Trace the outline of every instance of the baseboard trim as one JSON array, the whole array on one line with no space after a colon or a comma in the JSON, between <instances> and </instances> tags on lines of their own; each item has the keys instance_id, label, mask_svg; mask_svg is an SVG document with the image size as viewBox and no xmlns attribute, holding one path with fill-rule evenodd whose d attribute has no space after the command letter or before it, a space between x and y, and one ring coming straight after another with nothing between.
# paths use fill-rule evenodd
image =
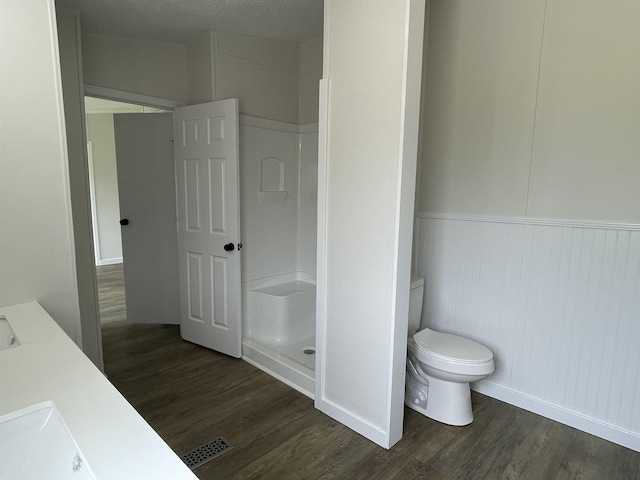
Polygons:
<instances>
[{"instance_id":1,"label":"baseboard trim","mask_svg":"<svg viewBox=\"0 0 640 480\"><path fill-rule=\"evenodd\" d=\"M390 448L389 441L387 433L377 426L364 419L353 412L345 409L332 401L325 398L316 398L315 406L321 411L367 439L372 441L382 447L388 449Z\"/></svg>"},{"instance_id":2,"label":"baseboard trim","mask_svg":"<svg viewBox=\"0 0 640 480\"><path fill-rule=\"evenodd\" d=\"M110 265L119 264L123 263L123 258L121 257L116 257L118 258L98 259L97 262L97 266L103 266Z\"/></svg>"},{"instance_id":3,"label":"baseboard trim","mask_svg":"<svg viewBox=\"0 0 640 480\"><path fill-rule=\"evenodd\" d=\"M483 381L472 385L472 390L523 409L537 414L628 448L640 453L640 434L607 424L598 420L516 391L487 381Z\"/></svg>"}]
</instances>

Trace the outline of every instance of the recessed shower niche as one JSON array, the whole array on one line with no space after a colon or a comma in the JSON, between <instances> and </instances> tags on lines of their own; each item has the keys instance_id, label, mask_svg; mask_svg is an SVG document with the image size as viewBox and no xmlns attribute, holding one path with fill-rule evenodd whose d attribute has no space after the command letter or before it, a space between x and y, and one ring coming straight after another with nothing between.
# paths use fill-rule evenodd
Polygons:
<instances>
[{"instance_id":1,"label":"recessed shower niche","mask_svg":"<svg viewBox=\"0 0 640 480\"><path fill-rule=\"evenodd\" d=\"M258 198L261 203L283 203L287 200L288 193L285 189L284 182L285 166L285 162L279 158L272 156L264 157L260 162L260 189L258 193Z\"/></svg>"}]
</instances>

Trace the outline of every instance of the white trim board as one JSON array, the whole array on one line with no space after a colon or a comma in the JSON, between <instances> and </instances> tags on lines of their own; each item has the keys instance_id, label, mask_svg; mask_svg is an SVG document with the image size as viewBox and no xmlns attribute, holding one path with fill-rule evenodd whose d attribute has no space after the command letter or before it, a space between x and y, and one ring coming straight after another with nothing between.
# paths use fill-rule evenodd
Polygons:
<instances>
[{"instance_id":1,"label":"white trim board","mask_svg":"<svg viewBox=\"0 0 640 480\"><path fill-rule=\"evenodd\" d=\"M324 346L326 317L326 243L319 240L325 238L327 227L327 170L328 126L330 80L324 78L319 81L319 105L318 160L318 189L317 212L317 235L318 239L316 253L316 338L315 392L314 407L322 411L326 404L324 398L323 379L325 375L324 366ZM329 41L325 35L324 40L325 44Z\"/></svg>"},{"instance_id":2,"label":"white trim board","mask_svg":"<svg viewBox=\"0 0 640 480\"><path fill-rule=\"evenodd\" d=\"M98 228L97 207L95 191L94 165L93 154L93 145L92 141L87 141L87 152L88 168L89 186L91 217L93 238L94 254L94 261L96 265L101 265L99 233Z\"/></svg>"},{"instance_id":3,"label":"white trim board","mask_svg":"<svg viewBox=\"0 0 640 480\"><path fill-rule=\"evenodd\" d=\"M99 86L84 84L84 95L87 96L141 105L146 106L172 110L183 105L182 103L177 101L156 97L130 92L123 91Z\"/></svg>"},{"instance_id":4,"label":"white trim board","mask_svg":"<svg viewBox=\"0 0 640 480\"><path fill-rule=\"evenodd\" d=\"M516 391L490 382L485 380L472 385L472 390L550 419L596 436L631 449L640 453L640 435L630 431L613 426L578 413Z\"/></svg>"},{"instance_id":5,"label":"white trim board","mask_svg":"<svg viewBox=\"0 0 640 480\"><path fill-rule=\"evenodd\" d=\"M321 411L337 421L348 427L360 435L384 448L389 449L387 432L374 425L356 414L341 407L325 397L322 400L322 407ZM316 394L316 402L318 397Z\"/></svg>"},{"instance_id":6,"label":"white trim board","mask_svg":"<svg viewBox=\"0 0 640 480\"><path fill-rule=\"evenodd\" d=\"M313 133L317 133L318 131L318 123L312 123L308 124L303 124L299 125L298 132L298 133L302 134Z\"/></svg>"},{"instance_id":7,"label":"white trim board","mask_svg":"<svg viewBox=\"0 0 640 480\"><path fill-rule=\"evenodd\" d=\"M553 226L576 228L589 228L613 230L623 230L640 231L640 224L632 223L582 220L560 219L533 218L525 217L511 217L455 214L424 212L418 212L415 217L429 219L497 223L534 225Z\"/></svg>"},{"instance_id":8,"label":"white trim board","mask_svg":"<svg viewBox=\"0 0 640 480\"><path fill-rule=\"evenodd\" d=\"M109 265L122 264L123 262L123 258L121 257L115 257L117 258L99 259L95 262L97 266L104 266Z\"/></svg>"},{"instance_id":9,"label":"white trim board","mask_svg":"<svg viewBox=\"0 0 640 480\"><path fill-rule=\"evenodd\" d=\"M302 125L268 119L246 115L239 115L239 122L240 126L253 127L298 134L309 133L313 133L318 131L318 124L316 123Z\"/></svg>"}]
</instances>

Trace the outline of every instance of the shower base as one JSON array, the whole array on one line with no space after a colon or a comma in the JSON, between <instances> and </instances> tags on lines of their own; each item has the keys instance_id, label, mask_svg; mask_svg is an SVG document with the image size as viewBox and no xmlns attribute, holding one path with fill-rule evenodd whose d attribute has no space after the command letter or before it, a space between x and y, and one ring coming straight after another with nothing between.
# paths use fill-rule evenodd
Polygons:
<instances>
[{"instance_id":1,"label":"shower base","mask_svg":"<svg viewBox=\"0 0 640 480\"><path fill-rule=\"evenodd\" d=\"M244 360L253 365L312 399L314 398L315 384L315 337L310 337L302 341L288 345L265 345L248 338L243 338L242 351Z\"/></svg>"}]
</instances>

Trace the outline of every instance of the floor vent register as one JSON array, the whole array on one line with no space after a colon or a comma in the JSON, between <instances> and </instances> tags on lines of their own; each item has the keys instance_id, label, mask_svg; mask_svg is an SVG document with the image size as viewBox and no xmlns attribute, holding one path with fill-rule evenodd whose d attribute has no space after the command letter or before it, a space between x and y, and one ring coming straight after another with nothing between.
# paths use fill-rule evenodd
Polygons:
<instances>
[{"instance_id":1,"label":"floor vent register","mask_svg":"<svg viewBox=\"0 0 640 480\"><path fill-rule=\"evenodd\" d=\"M181 457L182 461L192 470L230 450L232 447L222 436L189 452Z\"/></svg>"}]
</instances>

